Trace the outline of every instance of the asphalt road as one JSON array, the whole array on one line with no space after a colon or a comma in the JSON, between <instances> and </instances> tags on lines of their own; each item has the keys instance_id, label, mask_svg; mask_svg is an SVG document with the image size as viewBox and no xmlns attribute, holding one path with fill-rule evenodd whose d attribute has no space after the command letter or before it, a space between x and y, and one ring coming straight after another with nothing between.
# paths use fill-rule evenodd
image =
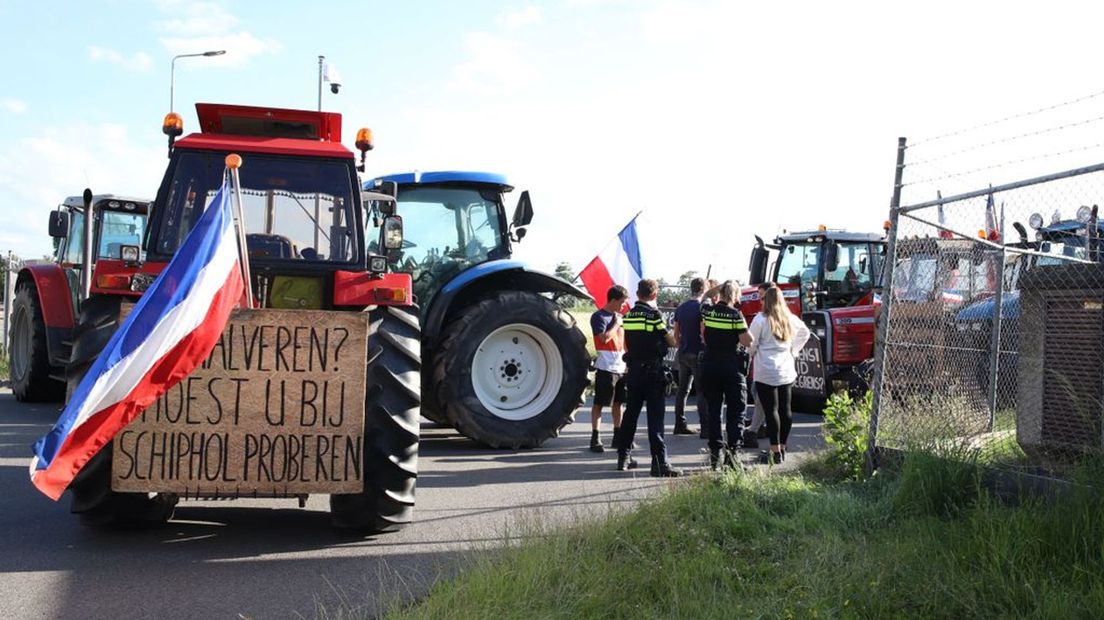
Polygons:
<instances>
[{"instance_id":1,"label":"asphalt road","mask_svg":"<svg viewBox=\"0 0 1104 620\"><path fill-rule=\"evenodd\" d=\"M672 483L648 477L647 468L633 472L614 471L615 452L589 453L589 413L584 413L558 438L538 449L513 452L483 449L450 430L423 424L416 523L402 532L367 538L346 536L329 528L326 496L313 497L301 511L294 500L242 500L230 502L183 502L166 528L135 532L100 531L83 527L68 512L68 496L56 504L38 493L28 481L29 446L54 423L56 407L17 403L7 388L0 391L0 618L260 618L309 617L341 606L373 612L390 601L418 597L437 579L457 572L471 555L523 535L535 527L568 523L624 509ZM668 437L673 464L694 470L704 467L703 442L695 436ZM817 416L798 416L789 451L794 458L821 444ZM647 445L642 430L636 442Z\"/></svg>"}]
</instances>

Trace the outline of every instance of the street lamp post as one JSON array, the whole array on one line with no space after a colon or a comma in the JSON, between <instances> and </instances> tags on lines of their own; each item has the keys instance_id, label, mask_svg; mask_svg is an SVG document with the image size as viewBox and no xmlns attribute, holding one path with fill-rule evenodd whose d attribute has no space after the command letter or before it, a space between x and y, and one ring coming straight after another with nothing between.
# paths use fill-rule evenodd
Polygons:
<instances>
[{"instance_id":1,"label":"street lamp post","mask_svg":"<svg viewBox=\"0 0 1104 620\"><path fill-rule=\"evenodd\" d=\"M211 57L225 54L226 50L214 50L200 53L182 54L174 56L171 61L170 82L170 112L174 112L174 95L175 73L175 61L180 58L195 57Z\"/></svg>"}]
</instances>

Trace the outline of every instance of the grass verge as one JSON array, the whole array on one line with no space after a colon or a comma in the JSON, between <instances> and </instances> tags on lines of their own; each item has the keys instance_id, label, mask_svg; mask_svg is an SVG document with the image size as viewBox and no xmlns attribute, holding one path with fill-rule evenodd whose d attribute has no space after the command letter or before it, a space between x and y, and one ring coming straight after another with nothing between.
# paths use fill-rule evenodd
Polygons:
<instances>
[{"instance_id":1,"label":"grass verge","mask_svg":"<svg viewBox=\"0 0 1104 620\"><path fill-rule=\"evenodd\" d=\"M4 354L0 353L0 387L4 387L8 386L10 379L10 369L8 357Z\"/></svg>"},{"instance_id":2,"label":"grass verge","mask_svg":"<svg viewBox=\"0 0 1104 620\"><path fill-rule=\"evenodd\" d=\"M1094 617L1104 606L1104 496L1086 485L1060 502L1004 506L984 495L974 463L908 456L899 470L864 482L819 481L813 472L833 471L820 463L800 476L742 475L702 476L633 511L557 532L537 532L520 546L474 557L471 568L455 579L440 582L416 605L391 611L394 618L629 618L652 617L692 618L949 617Z\"/></svg>"}]
</instances>

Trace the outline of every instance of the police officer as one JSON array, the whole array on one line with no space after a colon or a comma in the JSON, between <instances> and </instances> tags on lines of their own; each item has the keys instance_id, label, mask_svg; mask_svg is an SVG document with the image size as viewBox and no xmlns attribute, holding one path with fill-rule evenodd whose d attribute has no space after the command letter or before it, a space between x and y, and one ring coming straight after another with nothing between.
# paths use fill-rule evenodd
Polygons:
<instances>
[{"instance_id":1,"label":"police officer","mask_svg":"<svg viewBox=\"0 0 1104 620\"><path fill-rule=\"evenodd\" d=\"M727 449L734 450L742 439L743 419L746 407L746 391L747 353L742 348L752 345L752 339L737 302L739 291L734 282L730 280L717 287L718 302L703 310L701 331L704 346L701 367L705 398L709 408L707 419L710 457L710 465L714 470L720 466L722 453L726 448L726 443L721 434L721 410L723 404L726 410Z\"/></svg>"},{"instance_id":2,"label":"police officer","mask_svg":"<svg viewBox=\"0 0 1104 620\"><path fill-rule=\"evenodd\" d=\"M656 280L646 279L639 282L637 289L637 302L622 320L626 351L624 358L627 366L627 401L620 428L615 438L618 451L617 468L620 472L637 466L629 453L642 407L646 405L649 443L652 457L651 475L658 477L677 477L682 472L669 466L664 439L665 391L666 382L663 361L669 347L675 346L674 337L668 331L665 321L655 305L658 288Z\"/></svg>"}]
</instances>

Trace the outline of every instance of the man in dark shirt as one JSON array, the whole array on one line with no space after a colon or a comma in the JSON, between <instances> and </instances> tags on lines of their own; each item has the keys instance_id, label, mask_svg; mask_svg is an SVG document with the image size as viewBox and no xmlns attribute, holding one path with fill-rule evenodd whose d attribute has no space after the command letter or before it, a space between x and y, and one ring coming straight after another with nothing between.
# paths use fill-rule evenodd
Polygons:
<instances>
[{"instance_id":1,"label":"man in dark shirt","mask_svg":"<svg viewBox=\"0 0 1104 620\"><path fill-rule=\"evenodd\" d=\"M651 476L674 477L682 473L669 465L664 439L665 389L666 382L663 360L669 347L675 346L673 335L668 332L664 319L654 304L659 287L654 279L641 280L637 288L637 302L622 320L625 336L627 375L627 401L620 430L616 438L618 454L617 467L619 471L636 467L629 453L642 407L646 406L649 443L652 457Z\"/></svg>"},{"instance_id":2,"label":"man in dark shirt","mask_svg":"<svg viewBox=\"0 0 1104 620\"><path fill-rule=\"evenodd\" d=\"M702 343L700 333L702 300L705 282L703 278L694 278L690 285L691 298L679 305L675 312L673 322L675 340L678 344L677 361L679 384L675 402L675 424L672 434L694 434L688 426L685 414L685 404L692 380L695 384L697 409L703 439L706 432L706 418L707 412L699 369L698 356L702 349Z\"/></svg>"}]
</instances>

